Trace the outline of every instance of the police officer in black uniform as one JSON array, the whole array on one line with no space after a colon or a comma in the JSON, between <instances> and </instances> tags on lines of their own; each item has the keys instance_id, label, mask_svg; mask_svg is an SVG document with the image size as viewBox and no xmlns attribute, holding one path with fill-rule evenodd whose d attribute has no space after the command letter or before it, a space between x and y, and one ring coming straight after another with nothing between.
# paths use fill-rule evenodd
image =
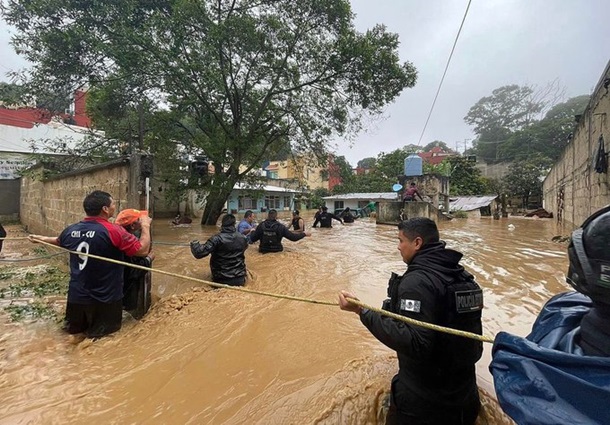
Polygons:
<instances>
[{"instance_id":1,"label":"police officer in black uniform","mask_svg":"<svg viewBox=\"0 0 610 425\"><path fill-rule=\"evenodd\" d=\"M312 234L309 232L300 232L298 233L292 232L283 224L277 221L277 211L274 209L269 210L267 219L257 226L255 230L251 235L251 242L253 243L260 240L259 248L259 252L263 253L283 251L283 246L281 242L283 237L284 237L294 242Z\"/></svg>"},{"instance_id":2,"label":"police officer in black uniform","mask_svg":"<svg viewBox=\"0 0 610 425\"><path fill-rule=\"evenodd\" d=\"M340 221L343 225L343 220L339 217L332 213L329 213L327 207L323 205L322 211L315 219L314 223L312 227L316 228L319 222L321 228L332 228L332 220L334 219Z\"/></svg>"},{"instance_id":3,"label":"police officer in black uniform","mask_svg":"<svg viewBox=\"0 0 610 425\"><path fill-rule=\"evenodd\" d=\"M397 351L399 370L391 385L390 406L385 424L405 424L462 425L475 423L480 407L480 402L476 383L475 364L482 354L482 343L471 339L447 334L407 324L348 302L346 298L356 298L351 294L343 291L339 296L340 309L357 313L362 322L377 339L390 348ZM393 274L388 287L388 298L384 303L383 309L425 322L482 334L481 313L483 305L482 291L471 275L459 264L462 254L456 251L445 248L445 243L439 239L439 233L435 222L427 218L413 218L398 224L399 250L405 263L409 266L407 272L401 276Z\"/></svg>"}]
</instances>

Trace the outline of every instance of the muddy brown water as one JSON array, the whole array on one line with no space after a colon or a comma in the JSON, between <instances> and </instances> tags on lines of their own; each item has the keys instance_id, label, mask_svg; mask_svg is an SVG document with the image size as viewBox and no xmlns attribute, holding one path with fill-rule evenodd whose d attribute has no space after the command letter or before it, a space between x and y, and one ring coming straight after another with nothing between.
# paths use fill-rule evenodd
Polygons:
<instances>
[{"instance_id":1,"label":"muddy brown water","mask_svg":"<svg viewBox=\"0 0 610 425\"><path fill-rule=\"evenodd\" d=\"M153 278L155 305L141 322L126 317L121 332L93 343L62 334L56 324L10 324L2 317L0 345L0 423L194 424L376 424L381 404L397 366L395 354L372 337L354 314L340 311L338 307L302 303L227 290L209 291L181 278L156 274ZM553 236L564 233L552 221L513 217L501 220L481 219L456 220L439 225L448 246L464 253L464 265L476 275L485 293L484 334L492 336L501 330L520 335L527 334L540 307L552 295L569 289L563 278L567 265L565 246L551 242ZM252 245L245 255L250 275L247 288L334 302L338 291L344 288L357 294L364 303L378 306L384 298L390 271L402 273L405 267L397 250L397 228L365 220L331 229L312 229L313 236L295 243L286 240L284 253L262 255ZM156 268L182 275L210 279L209 259L194 260L187 246L155 244ZM511 424L494 401L493 381L488 371L491 344L485 344L485 352L477 367L478 383L485 397L485 408L479 420L479 424ZM203 241L218 230L209 226L172 227L167 220L154 220L153 229L154 241L184 245L195 238ZM313 220L307 215L308 229ZM3 254L12 246L7 242Z\"/></svg>"}]
</instances>

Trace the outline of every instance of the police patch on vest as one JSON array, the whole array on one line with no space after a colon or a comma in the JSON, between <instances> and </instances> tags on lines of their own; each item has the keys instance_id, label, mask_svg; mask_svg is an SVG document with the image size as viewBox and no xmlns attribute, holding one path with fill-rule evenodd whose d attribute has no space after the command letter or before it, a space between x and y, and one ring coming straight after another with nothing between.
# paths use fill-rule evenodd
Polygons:
<instances>
[{"instance_id":1,"label":"police patch on vest","mask_svg":"<svg viewBox=\"0 0 610 425\"><path fill-rule=\"evenodd\" d=\"M405 311L407 311L419 313L421 309L421 301L415 300L405 299L401 299L400 302L400 310Z\"/></svg>"},{"instance_id":2,"label":"police patch on vest","mask_svg":"<svg viewBox=\"0 0 610 425\"><path fill-rule=\"evenodd\" d=\"M483 294L481 289L475 289L477 290L457 291L455 293L456 309L458 313L462 313L471 312L475 311L482 310L483 306Z\"/></svg>"}]
</instances>

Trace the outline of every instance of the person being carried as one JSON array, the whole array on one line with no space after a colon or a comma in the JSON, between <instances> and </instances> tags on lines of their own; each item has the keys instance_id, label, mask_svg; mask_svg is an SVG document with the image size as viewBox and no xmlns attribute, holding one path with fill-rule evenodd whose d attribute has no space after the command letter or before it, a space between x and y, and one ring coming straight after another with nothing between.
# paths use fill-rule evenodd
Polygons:
<instances>
[{"instance_id":1,"label":"person being carried","mask_svg":"<svg viewBox=\"0 0 610 425\"><path fill-rule=\"evenodd\" d=\"M489 367L494 379L494 384L500 406L516 423L543 424L610 424L610 410L603 408L610 398L610 204L589 216L580 228L573 231L567 251L569 263L565 281L576 290L561 293L552 297L543 307L533 325L531 333L525 338L501 332L496 336L492 350L492 361Z\"/></svg>"},{"instance_id":2,"label":"person being carried","mask_svg":"<svg viewBox=\"0 0 610 425\"><path fill-rule=\"evenodd\" d=\"M222 217L221 232L211 237L202 245L199 241L195 240L190 243L191 252L195 258L200 259L205 257L211 254L210 266L213 282L234 286L241 286L245 284L247 273L245 259L245 251L248 247L248 242L245 236L237 231L235 227L236 219L233 214L228 214Z\"/></svg>"},{"instance_id":3,"label":"person being carried","mask_svg":"<svg viewBox=\"0 0 610 425\"><path fill-rule=\"evenodd\" d=\"M131 267L125 267L124 272L123 303L123 309L130 313L136 319L140 319L146 314L150 307L151 303L151 272L144 270ZM131 209L124 209L116 217L115 224L121 226L129 233L139 238L142 230L141 217L148 217L148 212L143 210ZM151 268L155 256L152 250L144 257L138 257L134 256L126 257L125 261L136 265Z\"/></svg>"},{"instance_id":4,"label":"person being carried","mask_svg":"<svg viewBox=\"0 0 610 425\"><path fill-rule=\"evenodd\" d=\"M409 187L404 193L403 200L406 202L416 201L415 196L419 197L420 201L424 201L420 194L418 190L415 182L411 182Z\"/></svg>"},{"instance_id":5,"label":"person being carried","mask_svg":"<svg viewBox=\"0 0 610 425\"><path fill-rule=\"evenodd\" d=\"M344 223L353 223L355 220L355 218L351 211L352 210L348 207L347 207L340 213L339 217L342 218Z\"/></svg>"},{"instance_id":6,"label":"person being carried","mask_svg":"<svg viewBox=\"0 0 610 425\"><path fill-rule=\"evenodd\" d=\"M117 331L121 328L124 278L124 266L82 255L70 254L70 276L64 325L63 329L71 334L83 333L90 338L97 338ZM114 199L106 192L96 190L85 197L83 204L86 216L83 220L64 229L58 237L49 237L38 235L29 235L29 241L36 243L40 241L53 244L70 250L121 261L127 256L144 257L148 255L150 246L150 231L151 219L147 216L141 217L141 236L139 240L122 227L108 221L114 214L116 208Z\"/></svg>"},{"instance_id":7,"label":"person being carried","mask_svg":"<svg viewBox=\"0 0 610 425\"><path fill-rule=\"evenodd\" d=\"M293 229L294 232L297 233L305 232L305 228L304 219L298 214L300 214L299 210L294 210L292 213L292 218L291 225Z\"/></svg>"},{"instance_id":8,"label":"person being carried","mask_svg":"<svg viewBox=\"0 0 610 425\"><path fill-rule=\"evenodd\" d=\"M269 210L267 219L262 222L255 230L252 234L251 241L253 243L260 240L259 248L259 252L263 253L274 252L279 252L283 251L282 238L286 238L294 242L298 241L306 236L310 236L311 232L292 232L284 225L277 221L277 211L274 209Z\"/></svg>"},{"instance_id":9,"label":"person being carried","mask_svg":"<svg viewBox=\"0 0 610 425\"><path fill-rule=\"evenodd\" d=\"M321 228L332 228L332 220L335 219L343 224L343 220L335 214L328 212L328 207L322 206L322 211L316 219L312 227L316 228L319 222Z\"/></svg>"},{"instance_id":10,"label":"person being carried","mask_svg":"<svg viewBox=\"0 0 610 425\"><path fill-rule=\"evenodd\" d=\"M254 213L250 210L247 210L244 215L244 217L239 223L237 229L238 232L247 237L251 232L253 232L256 226L253 223L255 219Z\"/></svg>"},{"instance_id":11,"label":"person being carried","mask_svg":"<svg viewBox=\"0 0 610 425\"><path fill-rule=\"evenodd\" d=\"M342 310L353 312L359 315L361 321L380 342L397 352L399 369L391 384L390 403L386 424L407 424L458 425L474 424L480 408L480 403L476 381L475 364L482 355L482 342L408 324L348 302L348 298L358 299L349 292L342 291L339 295L339 305ZM439 233L435 222L427 218L413 218L402 222L398 226L398 250L409 269L401 276L393 273L388 285L388 297L383 304L384 310L421 321L480 334L482 333L481 312L483 305L482 291L472 276L459 263L463 254L445 247L445 243L439 239Z\"/></svg>"}]
</instances>

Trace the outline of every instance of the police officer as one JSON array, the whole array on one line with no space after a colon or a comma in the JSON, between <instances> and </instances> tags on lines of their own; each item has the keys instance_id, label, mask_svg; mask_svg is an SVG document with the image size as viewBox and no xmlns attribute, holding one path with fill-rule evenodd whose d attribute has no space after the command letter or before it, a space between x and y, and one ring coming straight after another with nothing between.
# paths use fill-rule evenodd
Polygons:
<instances>
[{"instance_id":1,"label":"police officer","mask_svg":"<svg viewBox=\"0 0 610 425\"><path fill-rule=\"evenodd\" d=\"M251 235L251 242L253 243L260 240L259 248L259 252L263 253L283 251L283 246L281 242L283 237L295 242L312 234L309 232L300 232L298 233L292 232L284 225L277 221L277 212L274 208L268 211L268 218L256 227L255 231Z\"/></svg>"},{"instance_id":2,"label":"police officer","mask_svg":"<svg viewBox=\"0 0 610 425\"><path fill-rule=\"evenodd\" d=\"M333 219L337 220L343 224L343 220L339 217L332 213L329 213L327 207L323 205L322 212L315 219L314 223L312 227L317 227L317 224L320 223L320 227L325 228L332 228L332 221Z\"/></svg>"},{"instance_id":3,"label":"police officer","mask_svg":"<svg viewBox=\"0 0 610 425\"><path fill-rule=\"evenodd\" d=\"M346 298L356 298L351 294L344 291L339 294L340 309L357 313L363 323L375 337L388 347L397 351L399 366L398 374L392 379L389 409L385 424L432 424L437 425L474 424L480 408L480 402L476 383L475 364L482 354L482 343L469 339L410 325L348 302ZM481 334L482 291L473 278L459 263L462 253L445 248L445 243L439 239L439 233L435 222L427 218L413 218L398 224L399 249L403 260L409 266L407 272L401 276L393 274L388 287L389 299L384 302L384 309L405 316L422 321Z\"/></svg>"}]
</instances>

